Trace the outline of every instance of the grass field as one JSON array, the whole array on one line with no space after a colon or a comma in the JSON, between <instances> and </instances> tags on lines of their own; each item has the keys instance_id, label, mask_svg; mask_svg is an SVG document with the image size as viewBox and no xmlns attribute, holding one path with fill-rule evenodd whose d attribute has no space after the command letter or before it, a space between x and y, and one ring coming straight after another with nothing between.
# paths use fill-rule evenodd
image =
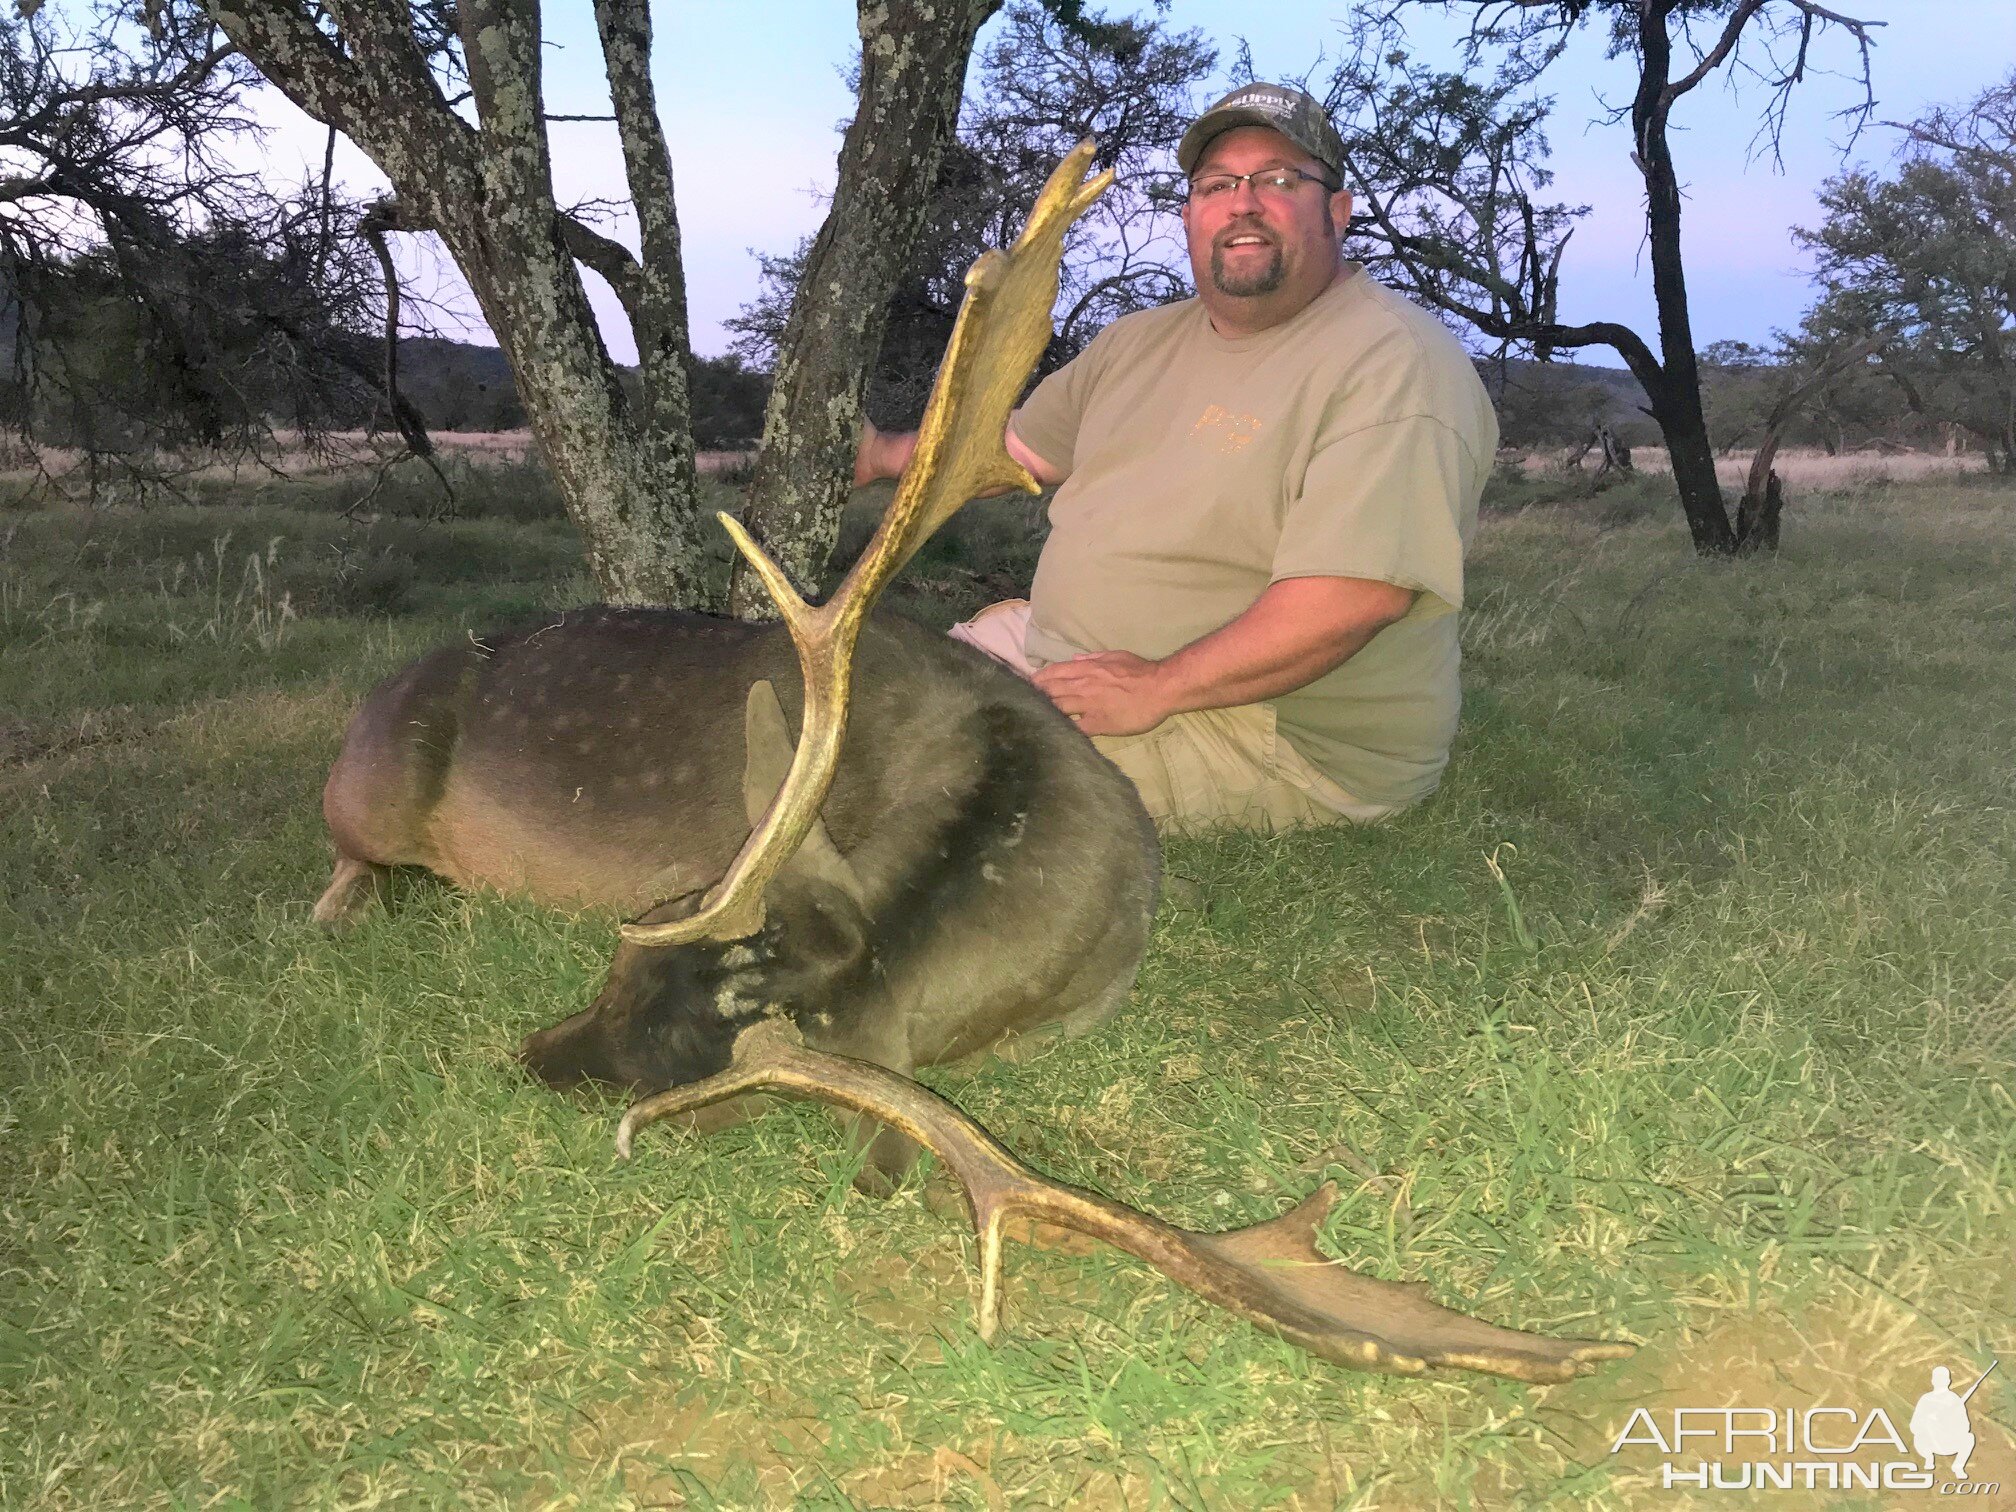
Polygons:
<instances>
[{"instance_id":1,"label":"grass field","mask_svg":"<svg viewBox=\"0 0 2016 1512\"><path fill-rule=\"evenodd\" d=\"M1670 508L1627 494L1488 520L1473 557L1465 730L1442 793L1383 828L1180 842L1167 857L1211 906L1164 915L1129 1011L1100 1034L933 1082L1042 1168L1198 1228L1264 1219L1329 1175L1346 1192L1325 1239L1341 1257L1503 1323L1640 1341L1637 1359L1554 1389L1451 1373L1406 1381L1338 1371L1254 1332L1114 1255L1013 1252L1007 1338L990 1349L972 1331L971 1240L913 1185L883 1204L852 1195L845 1149L822 1114L794 1105L706 1141L654 1130L627 1166L611 1154L617 1104L555 1098L515 1072L510 1047L595 991L612 924L414 884L394 912L334 941L306 922L328 864L316 795L350 705L402 659L505 614L586 596L567 529L536 518L346 524L317 498L105 515L13 509L0 527L0 1502L10 1507L1689 1507L1739 1499L1660 1489L1656 1450L1608 1451L1635 1406L1883 1407L1901 1428L1935 1363L1967 1383L2000 1351L2009 1364L1974 1400L1975 1480L2016 1501L2016 1076L2016 491L1949 480L1795 498L1777 560L1696 561ZM960 524L901 597L940 623L1010 578L1035 540L1026 506L998 502ZM1770 1505L1913 1506L1929 1493L1777 1494Z\"/></svg>"}]
</instances>

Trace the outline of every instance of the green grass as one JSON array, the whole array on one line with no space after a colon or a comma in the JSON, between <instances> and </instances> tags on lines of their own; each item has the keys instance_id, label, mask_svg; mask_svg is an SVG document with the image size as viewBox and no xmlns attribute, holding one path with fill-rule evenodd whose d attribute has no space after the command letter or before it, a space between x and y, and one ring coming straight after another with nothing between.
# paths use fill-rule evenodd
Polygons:
<instances>
[{"instance_id":1,"label":"green grass","mask_svg":"<svg viewBox=\"0 0 2016 1512\"><path fill-rule=\"evenodd\" d=\"M934 1082L1040 1167L1199 1228L1263 1219L1328 1175L1346 1190L1326 1241L1353 1263L1509 1324L1643 1341L1638 1360L1547 1390L1451 1373L1411 1382L1340 1372L1251 1331L1119 1256L1013 1251L1007 1338L990 1349L972 1331L971 1240L910 1188L884 1204L852 1195L843 1143L818 1112L795 1106L703 1141L654 1131L628 1166L612 1159L615 1103L567 1101L528 1086L508 1060L518 1037L586 1001L611 947L611 925L415 883L391 913L336 941L305 921L327 869L315 795L354 697L410 654L498 616L585 593L565 527L533 518L350 526L310 500L101 516L14 510L0 524L0 1328L0 1503L10 1506L1687 1506L1648 1485L1657 1459L1606 1454L1631 1405L1848 1402L1904 1413L1934 1362L1966 1380L1994 1348L2015 1357L2016 826L2007 755L2016 739L2016 495L1947 485L1797 499L1778 560L1698 562L1674 522L1600 498L1489 520L1473 557L1465 731L1442 793L1382 828L1182 842L1168 856L1212 906L1163 916L1130 1010L1101 1034ZM1019 500L962 519L903 597L941 623L1026 570L1034 538ZM1977 1477L2013 1482L2010 1400L1976 1398Z\"/></svg>"}]
</instances>

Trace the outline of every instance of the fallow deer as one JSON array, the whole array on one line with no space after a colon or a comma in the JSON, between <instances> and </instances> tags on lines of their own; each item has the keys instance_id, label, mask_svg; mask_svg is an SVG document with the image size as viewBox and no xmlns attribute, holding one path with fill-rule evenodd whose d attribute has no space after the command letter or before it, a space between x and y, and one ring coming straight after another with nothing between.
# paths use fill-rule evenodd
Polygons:
<instances>
[{"instance_id":1,"label":"fallow deer","mask_svg":"<svg viewBox=\"0 0 2016 1512\"><path fill-rule=\"evenodd\" d=\"M1359 1277L1315 1250L1315 1229L1336 1195L1328 1185L1283 1218L1225 1235L1193 1235L1101 1197L1040 1178L907 1073L1050 1026L1082 1030L1120 1006L1145 948L1159 870L1154 834L1131 787L1038 692L959 645L866 614L883 585L966 499L1005 487L1037 488L1003 446L1007 417L1046 340L1065 230L1112 178L1087 179L1089 141L1058 166L1012 251L979 258L921 427L916 454L876 535L828 603L811 607L732 518L721 520L778 605L783 632L663 611L591 610L426 657L373 692L353 723L324 797L340 860L316 917L346 920L392 864L422 864L460 883L502 887L550 900L638 909L595 1004L524 1042L523 1060L550 1083L592 1077L646 1092L620 1126L622 1154L644 1124L764 1091L819 1098L886 1130L871 1153L893 1175L925 1144L961 1178L982 1244L981 1332L992 1338L1000 1319L1002 1242L1015 1216L1075 1228L1146 1258L1179 1283L1326 1359L1401 1374L1449 1364L1535 1381L1562 1380L1632 1351L1630 1345L1551 1339L1488 1325L1428 1302L1422 1288ZM744 704L742 777L733 777L733 738L707 710ZM784 636L796 650L803 691L790 688Z\"/></svg>"}]
</instances>

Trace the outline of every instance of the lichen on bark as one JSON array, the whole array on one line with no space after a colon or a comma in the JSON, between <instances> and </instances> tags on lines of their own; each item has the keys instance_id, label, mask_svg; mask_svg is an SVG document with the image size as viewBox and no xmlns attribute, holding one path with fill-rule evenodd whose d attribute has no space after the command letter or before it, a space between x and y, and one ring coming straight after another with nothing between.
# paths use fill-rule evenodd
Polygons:
<instances>
[{"instance_id":1,"label":"lichen on bark","mask_svg":"<svg viewBox=\"0 0 2016 1512\"><path fill-rule=\"evenodd\" d=\"M534 433L584 540L597 585L609 600L715 607L707 567L712 526L700 519L685 372L689 332L671 166L651 87L649 0L594 0L625 169L642 234L641 256L567 218L554 201L542 101L540 13L535 0L462 0L458 25L477 123L458 116L427 69L405 8L360 3L326 11L311 0L216 0L206 10L252 63L297 104L351 137L389 177L413 227L439 233L509 357ZM951 132L975 34L1001 0L866 0L856 6L862 53L860 108L843 141L834 203L816 241L783 345L746 518L795 580L815 585L832 547L859 431L866 377L882 338L886 305L922 223L943 147ZM629 317L639 350L642 403L633 403L618 380L580 278L582 256L608 278ZM737 611L768 606L753 584L737 583Z\"/></svg>"},{"instance_id":2,"label":"lichen on bark","mask_svg":"<svg viewBox=\"0 0 2016 1512\"><path fill-rule=\"evenodd\" d=\"M435 230L462 270L511 364L534 434L579 530L599 589L610 602L715 606L700 518L684 385L685 297L675 241L631 286L650 314L631 318L651 335L646 405L630 404L601 336L553 194L541 90L539 10L530 0L466 0L460 13L462 48L478 118L475 126L458 116L416 61L412 29L389 8L345 7L335 39L322 33L304 0L231 0L208 11L249 60L296 103L353 138L387 176L416 229ZM644 0L613 5L631 20L644 12Z\"/></svg>"},{"instance_id":3,"label":"lichen on bark","mask_svg":"<svg viewBox=\"0 0 2016 1512\"><path fill-rule=\"evenodd\" d=\"M945 144L952 133L974 37L1000 0L937 0L933 5L870 0L856 10L862 49L857 113L843 140L834 201L806 260L780 349L761 448L744 517L752 532L800 587L815 588L824 574L850 484L868 375L883 338L887 304L923 223ZM749 619L769 616L770 603L753 576L738 566L730 611Z\"/></svg>"}]
</instances>

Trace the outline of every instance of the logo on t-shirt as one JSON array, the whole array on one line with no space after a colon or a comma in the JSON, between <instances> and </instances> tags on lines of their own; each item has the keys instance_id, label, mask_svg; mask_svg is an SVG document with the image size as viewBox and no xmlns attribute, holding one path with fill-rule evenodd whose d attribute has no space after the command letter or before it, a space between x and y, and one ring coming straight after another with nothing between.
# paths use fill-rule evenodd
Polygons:
<instances>
[{"instance_id":1,"label":"logo on t-shirt","mask_svg":"<svg viewBox=\"0 0 2016 1512\"><path fill-rule=\"evenodd\" d=\"M1236 454L1246 448L1260 433L1262 423L1259 417L1247 414L1235 414L1219 404L1210 404L1194 423L1190 434L1193 444L1224 455Z\"/></svg>"}]
</instances>

